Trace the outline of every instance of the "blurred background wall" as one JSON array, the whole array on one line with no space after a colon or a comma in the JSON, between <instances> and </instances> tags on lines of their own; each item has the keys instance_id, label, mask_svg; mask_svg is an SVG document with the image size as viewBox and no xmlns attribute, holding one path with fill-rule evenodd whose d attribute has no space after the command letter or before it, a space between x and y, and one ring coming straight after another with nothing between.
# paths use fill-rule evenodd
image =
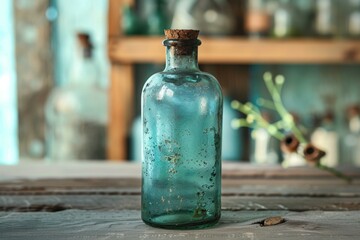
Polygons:
<instances>
[{"instance_id":1,"label":"blurred background wall","mask_svg":"<svg viewBox=\"0 0 360 240\"><path fill-rule=\"evenodd\" d=\"M93 52L96 63L99 67L101 76L100 80L102 84L106 86L108 82L108 76L107 45L107 24L108 2L103 0L94 0L90 1L84 0L78 0L74 1L70 0L53 0L52 3L55 11L57 11L57 16L54 25L53 40L56 47L54 48L56 65L55 71L56 75L55 81L59 85L66 84L69 80L69 74L71 71L71 67L74 62L76 47L76 33L87 33L91 36L94 46ZM85 77L83 81L87 81Z\"/></svg>"},{"instance_id":2,"label":"blurred background wall","mask_svg":"<svg viewBox=\"0 0 360 240\"><path fill-rule=\"evenodd\" d=\"M44 143L45 139L45 125L44 108L47 97L53 85L53 67L51 43L51 28L50 23L46 17L46 11L49 6L49 0L30 1L22 0L13 0L13 6L15 38L15 45L16 53L15 57L16 61L17 83L17 96L19 138L19 153L22 158L43 158L45 153L45 147Z\"/></svg>"},{"instance_id":3,"label":"blurred background wall","mask_svg":"<svg viewBox=\"0 0 360 240\"><path fill-rule=\"evenodd\" d=\"M17 122L18 120L17 105L15 59L14 28L12 6L12 0L4 0L0 9L0 85L1 83L0 92L0 164L15 164L18 160L18 126Z\"/></svg>"},{"instance_id":4,"label":"blurred background wall","mask_svg":"<svg viewBox=\"0 0 360 240\"><path fill-rule=\"evenodd\" d=\"M73 1L39 0L35 1L21 0L6 0L1 8L1 51L2 65L0 69L0 76L2 76L1 120L0 129L1 136L0 158L2 163L13 163L18 161L18 154L23 159L43 159L46 153L45 132L46 132L45 105L51 91L56 86L60 86L67 83L69 79L69 73L76 57L75 52L76 33L83 32L91 34L95 48L94 53L101 75L100 79L102 84L106 86L108 81L107 76L106 36L107 28L107 1L100 0L90 1Z\"/></svg>"},{"instance_id":5,"label":"blurred background wall","mask_svg":"<svg viewBox=\"0 0 360 240\"><path fill-rule=\"evenodd\" d=\"M74 82L72 72L84 60L79 45L79 34L89 35L91 43L92 61L98 72L97 83L107 95L110 80L109 69L110 65L107 56L109 0L39 0L35 1L23 0L5 0L0 10L0 60L1 95L0 100L0 163L14 163L21 159L34 159L42 161L46 158L49 147L48 135L54 129L46 119L45 109L51 95L55 90L64 88ZM144 42L149 37L162 35L162 28L184 24L192 24L199 27L203 34L216 39L238 37L251 41L271 39L279 41L298 39L301 45L303 39L321 39L329 42L346 40L359 41L360 31L360 2L356 0L339 1L335 0L306 0L302 1L264 0L236 1L217 0L205 1L188 0L184 1L139 0L126 2L135 2L134 7L118 5L121 18L112 21L122 29L123 37L135 35L144 37ZM338 135L340 145L347 133L348 121L346 110L350 105L358 105L360 101L360 77L359 64L344 64L340 63L328 64L249 64L202 64L200 68L215 75L220 81L226 96L225 103L229 110L225 127L229 127L231 118L238 116L230 107L231 99L256 102L258 98L269 96L262 82L263 73L267 71L285 76L286 80L283 92L283 99L285 104L307 130L309 137L314 130L323 124L323 119L331 113L331 120ZM135 116L132 126L128 131L127 159L139 160L139 133L140 94L143 83L151 74L162 69L164 64L147 63L135 65L135 91L133 99ZM225 136L224 143L239 146L234 157L224 157L229 160L248 161L253 151L250 129L229 130L236 134ZM83 74L82 78L75 80L85 84L91 80L91 74ZM96 108L90 103L87 112L97 112ZM96 115L108 115L107 109ZM94 137L93 146L100 140ZM183 11L190 11L191 15L186 15ZM188 16L187 20L180 17ZM60 101L62 107L65 101Z\"/></svg>"}]
</instances>

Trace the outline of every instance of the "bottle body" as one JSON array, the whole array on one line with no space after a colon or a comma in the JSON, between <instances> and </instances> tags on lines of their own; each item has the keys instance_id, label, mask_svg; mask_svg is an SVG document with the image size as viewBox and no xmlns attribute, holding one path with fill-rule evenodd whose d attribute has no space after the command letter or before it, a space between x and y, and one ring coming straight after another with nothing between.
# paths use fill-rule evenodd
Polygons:
<instances>
[{"instance_id":1,"label":"bottle body","mask_svg":"<svg viewBox=\"0 0 360 240\"><path fill-rule=\"evenodd\" d=\"M47 124L46 138L47 146L47 158L51 161L88 160L96 160L105 159L107 119L107 92L105 88L100 85L99 70L95 60L92 56L92 50L93 48L89 34L78 33L79 50L74 57L74 63L70 69L68 82L64 85L55 87L48 99L46 104L45 113Z\"/></svg>"},{"instance_id":2,"label":"bottle body","mask_svg":"<svg viewBox=\"0 0 360 240\"><path fill-rule=\"evenodd\" d=\"M258 128L260 129L253 130L251 134L252 139L251 144L251 154L250 159L251 163L256 164L263 164L274 165L279 164L279 155L277 150L279 149L279 145L277 140L272 137L267 131L267 130L263 128Z\"/></svg>"},{"instance_id":3,"label":"bottle body","mask_svg":"<svg viewBox=\"0 0 360 240\"><path fill-rule=\"evenodd\" d=\"M272 33L273 37L278 38L287 38L292 37L297 34L297 27L295 23L295 19L294 16L296 12L294 7L290 0L282 0L279 5L276 9L273 14L273 20Z\"/></svg>"},{"instance_id":4,"label":"bottle body","mask_svg":"<svg viewBox=\"0 0 360 240\"><path fill-rule=\"evenodd\" d=\"M321 126L315 129L311 136L311 142L315 145L324 150L326 154L321 160L321 164L331 167L336 167L339 163L339 137L337 132L335 126L334 114L332 112L328 112L323 118Z\"/></svg>"},{"instance_id":5,"label":"bottle body","mask_svg":"<svg viewBox=\"0 0 360 240\"><path fill-rule=\"evenodd\" d=\"M250 38L260 38L265 37L268 33L270 25L270 17L266 9L265 1L261 0L248 0L247 3L247 9L245 17L245 28Z\"/></svg>"},{"instance_id":6,"label":"bottle body","mask_svg":"<svg viewBox=\"0 0 360 240\"><path fill-rule=\"evenodd\" d=\"M343 155L342 153L343 160L342 164L346 164L351 166L355 166L359 167L360 165L360 132L354 132L348 131L350 132L347 132L343 140Z\"/></svg>"},{"instance_id":7,"label":"bottle body","mask_svg":"<svg viewBox=\"0 0 360 240\"><path fill-rule=\"evenodd\" d=\"M107 106L107 97L104 89L83 85L71 85L64 87L59 87L53 90L46 104L45 112L47 123L47 131L46 135L47 143L47 158L52 161L87 160L100 160L106 157L105 151L106 147L106 134L107 116L106 112Z\"/></svg>"},{"instance_id":8,"label":"bottle body","mask_svg":"<svg viewBox=\"0 0 360 240\"><path fill-rule=\"evenodd\" d=\"M349 10L347 16L347 36L351 38L360 38L360 0L350 0L348 4L349 4Z\"/></svg>"},{"instance_id":9,"label":"bottle body","mask_svg":"<svg viewBox=\"0 0 360 240\"><path fill-rule=\"evenodd\" d=\"M316 34L320 37L331 37L335 35L337 31L338 25L337 27L337 22L336 9L335 2L330 0L317 0L316 5L315 29Z\"/></svg>"},{"instance_id":10,"label":"bottle body","mask_svg":"<svg viewBox=\"0 0 360 240\"><path fill-rule=\"evenodd\" d=\"M221 141L222 109L223 99L221 89L217 81L214 77L195 68L188 69L179 65L175 68L167 69L150 77L144 86L142 94L143 148L142 175L142 218L145 223L153 226L167 228L200 228L215 224L220 217L221 203Z\"/></svg>"},{"instance_id":11,"label":"bottle body","mask_svg":"<svg viewBox=\"0 0 360 240\"><path fill-rule=\"evenodd\" d=\"M348 127L344 136L342 140L342 157L341 155L342 164L346 164L352 166L360 166L360 107L356 105L347 107L347 114L346 112L348 123Z\"/></svg>"},{"instance_id":12,"label":"bottle body","mask_svg":"<svg viewBox=\"0 0 360 240\"><path fill-rule=\"evenodd\" d=\"M196 29L202 29L202 33L206 35L211 35L222 36L229 35L233 34L236 26L236 17L233 12L231 6L227 0L210 0L206 1L192 0L184 0L180 1L176 1L177 3L175 7L174 15L171 27L175 29L177 28Z\"/></svg>"},{"instance_id":13,"label":"bottle body","mask_svg":"<svg viewBox=\"0 0 360 240\"><path fill-rule=\"evenodd\" d=\"M240 117L239 113L231 107L231 98L225 95L223 102L223 113L222 136L222 160L229 161L241 161L243 152L244 151L243 146L243 134L242 129L235 129L231 126L231 122L235 119Z\"/></svg>"}]
</instances>

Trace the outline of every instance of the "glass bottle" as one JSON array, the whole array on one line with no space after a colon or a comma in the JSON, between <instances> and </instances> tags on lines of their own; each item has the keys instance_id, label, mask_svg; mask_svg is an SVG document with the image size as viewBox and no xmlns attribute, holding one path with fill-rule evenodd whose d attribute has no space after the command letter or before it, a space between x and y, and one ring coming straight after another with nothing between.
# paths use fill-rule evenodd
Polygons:
<instances>
[{"instance_id":1,"label":"glass bottle","mask_svg":"<svg viewBox=\"0 0 360 240\"><path fill-rule=\"evenodd\" d=\"M311 141L313 144L326 152L326 155L321 159L321 163L325 165L330 167L334 167L338 165L339 161L338 157L339 151L339 143L338 139L339 139L335 124L335 116L332 111L328 111L324 116L322 120L321 126L314 130L311 136Z\"/></svg>"},{"instance_id":2,"label":"glass bottle","mask_svg":"<svg viewBox=\"0 0 360 240\"><path fill-rule=\"evenodd\" d=\"M360 0L349 0L349 10L347 18L347 36L351 38L360 38Z\"/></svg>"},{"instance_id":3,"label":"glass bottle","mask_svg":"<svg viewBox=\"0 0 360 240\"><path fill-rule=\"evenodd\" d=\"M299 36L305 37L314 36L314 28L312 27L315 20L316 11L315 6L315 1L313 0L305 0L301 1L296 1L297 8L298 12L296 16L295 14L294 20L296 21L297 28L299 32Z\"/></svg>"},{"instance_id":4,"label":"glass bottle","mask_svg":"<svg viewBox=\"0 0 360 240\"><path fill-rule=\"evenodd\" d=\"M166 47L166 66L164 70L151 76L144 85L142 93L143 149L142 172L142 218L144 222L155 227L170 228L201 228L215 224L220 219L221 201L221 146L223 97L219 83L212 75L200 71L198 67L197 54L197 49L201 42L197 38L199 31L193 30L165 30L166 39L163 43Z\"/></svg>"},{"instance_id":5,"label":"glass bottle","mask_svg":"<svg viewBox=\"0 0 360 240\"><path fill-rule=\"evenodd\" d=\"M207 35L211 35L222 36L229 35L233 34L236 26L236 18L234 13L228 0L210 0L206 1L200 0L183 0L177 2L171 27L173 28L198 29L202 29L202 34Z\"/></svg>"},{"instance_id":6,"label":"glass bottle","mask_svg":"<svg viewBox=\"0 0 360 240\"><path fill-rule=\"evenodd\" d=\"M131 142L130 149L129 160L139 162L141 161L142 137L142 124L141 117L139 114L134 120L132 124L131 129L130 144Z\"/></svg>"},{"instance_id":7,"label":"glass bottle","mask_svg":"<svg viewBox=\"0 0 360 240\"><path fill-rule=\"evenodd\" d=\"M331 37L335 35L336 34L337 26L337 21L335 5L333 1L334 0L317 0L316 3L316 8L315 27L315 31L318 36L323 37Z\"/></svg>"},{"instance_id":8,"label":"glass bottle","mask_svg":"<svg viewBox=\"0 0 360 240\"><path fill-rule=\"evenodd\" d=\"M86 159L87 160L96 160L105 159L107 114L107 96L105 88L102 87L100 83L98 67L93 56L93 47L89 35L80 33L78 36L79 51L71 68L69 81L63 86L57 87L52 91L46 103L45 112L47 127L46 132L47 158L52 161L62 161Z\"/></svg>"},{"instance_id":9,"label":"glass bottle","mask_svg":"<svg viewBox=\"0 0 360 240\"><path fill-rule=\"evenodd\" d=\"M236 129L231 126L231 122L235 119L239 118L239 113L231 107L231 103L232 99L231 97L225 95L223 103L223 114L222 137L222 160L231 161L238 161L242 160L243 148L243 140L242 136L243 136L241 128Z\"/></svg>"},{"instance_id":10,"label":"glass bottle","mask_svg":"<svg viewBox=\"0 0 360 240\"><path fill-rule=\"evenodd\" d=\"M138 16L137 12L136 11L133 7L133 6L128 5L124 5L122 12L122 18L123 18L121 22L122 25L121 28L124 34L128 36L133 35L137 35L142 34L144 33L142 23Z\"/></svg>"},{"instance_id":11,"label":"glass bottle","mask_svg":"<svg viewBox=\"0 0 360 240\"><path fill-rule=\"evenodd\" d=\"M268 13L266 8L265 1L263 0L248 0L247 3L247 8L245 16L245 28L250 38L258 38L265 37L268 33L270 26L270 17Z\"/></svg>"},{"instance_id":12,"label":"glass bottle","mask_svg":"<svg viewBox=\"0 0 360 240\"><path fill-rule=\"evenodd\" d=\"M168 28L170 24L168 18L166 8L166 2L163 0L155 0L151 1L146 1L149 2L152 9L147 17L147 34L150 35L160 35L164 32L163 31L164 28Z\"/></svg>"},{"instance_id":13,"label":"glass bottle","mask_svg":"<svg viewBox=\"0 0 360 240\"><path fill-rule=\"evenodd\" d=\"M272 165L279 164L279 141L271 136L266 129L262 128L258 128L251 131L251 148L250 159L251 163L260 165L263 164ZM261 114L265 120L270 121L272 116L266 112L261 113Z\"/></svg>"},{"instance_id":14,"label":"glass bottle","mask_svg":"<svg viewBox=\"0 0 360 240\"><path fill-rule=\"evenodd\" d=\"M360 107L356 105L352 106L348 107L347 112L348 128L345 135L343 139L342 146L343 144L341 163L360 167Z\"/></svg>"},{"instance_id":15,"label":"glass bottle","mask_svg":"<svg viewBox=\"0 0 360 240\"><path fill-rule=\"evenodd\" d=\"M273 20L272 31L271 29L272 35L276 38L286 38L291 37L297 34L297 28L295 20L295 9L293 4L288 0L280 0L279 3L278 7L276 9L273 14Z\"/></svg>"}]
</instances>

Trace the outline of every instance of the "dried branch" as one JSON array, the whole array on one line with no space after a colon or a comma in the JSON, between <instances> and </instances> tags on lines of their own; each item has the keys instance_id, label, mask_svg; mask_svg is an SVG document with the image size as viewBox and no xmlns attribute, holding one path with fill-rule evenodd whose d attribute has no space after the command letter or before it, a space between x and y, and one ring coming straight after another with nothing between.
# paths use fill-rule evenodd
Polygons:
<instances>
[{"instance_id":1,"label":"dried branch","mask_svg":"<svg viewBox=\"0 0 360 240\"><path fill-rule=\"evenodd\" d=\"M302 156L309 164L326 171L350 183L352 179L335 169L324 165L320 163L321 158L325 156L325 152L319 149L307 141L296 124L292 115L288 112L283 103L281 97L281 92L286 79L281 75L276 76L274 81L270 72L266 72L263 76L264 81L268 91L270 93L272 100L269 100L261 98L257 101L258 105L264 108L275 110L282 119L274 123L271 123L265 119L261 113L260 109L256 106L249 102L243 104L235 100L231 102L231 107L245 114L246 118L235 119L231 122L232 128L249 127L247 128L257 129L261 128L266 130L269 134L280 141L281 141L281 148L283 152L291 153L294 152ZM290 131L292 135L285 135L284 131ZM299 152L300 146L304 147L303 151Z\"/></svg>"}]
</instances>

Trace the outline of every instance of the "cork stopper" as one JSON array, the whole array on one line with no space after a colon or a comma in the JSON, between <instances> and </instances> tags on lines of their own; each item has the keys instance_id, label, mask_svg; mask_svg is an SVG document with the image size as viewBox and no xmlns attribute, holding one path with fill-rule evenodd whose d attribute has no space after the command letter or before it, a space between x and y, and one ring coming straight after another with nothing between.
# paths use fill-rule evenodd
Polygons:
<instances>
[{"instance_id":1,"label":"cork stopper","mask_svg":"<svg viewBox=\"0 0 360 240\"><path fill-rule=\"evenodd\" d=\"M167 39L173 39L188 40L192 40L197 39L199 34L199 30L177 29L168 29L164 30L164 31L166 38Z\"/></svg>"}]
</instances>

